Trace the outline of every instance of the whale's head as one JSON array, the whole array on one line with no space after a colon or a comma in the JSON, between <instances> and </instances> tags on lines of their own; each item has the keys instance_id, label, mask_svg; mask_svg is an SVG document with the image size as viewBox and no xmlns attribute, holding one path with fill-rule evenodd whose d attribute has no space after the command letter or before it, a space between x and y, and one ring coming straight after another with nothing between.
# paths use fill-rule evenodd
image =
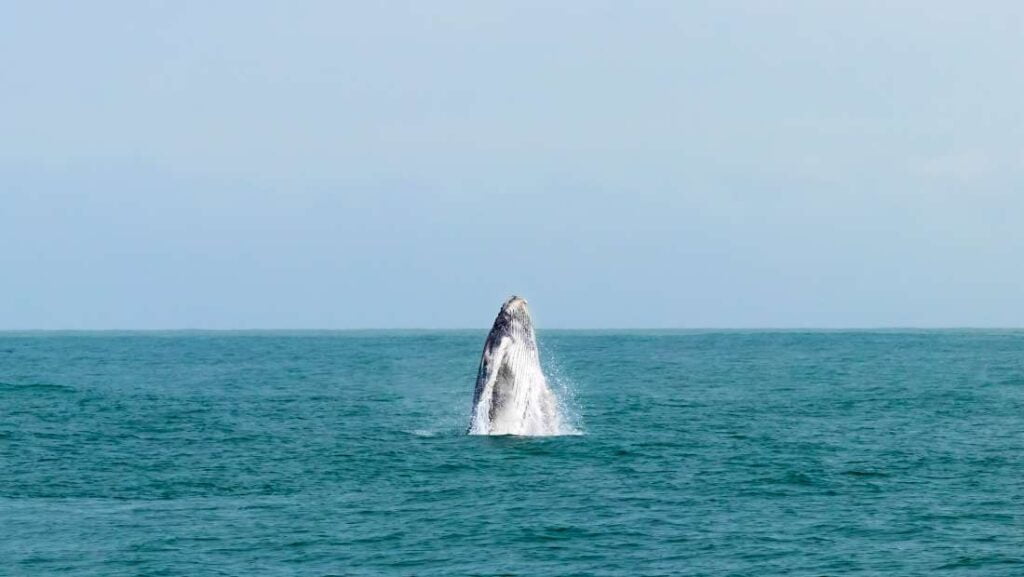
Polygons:
<instances>
[{"instance_id":1,"label":"whale's head","mask_svg":"<svg viewBox=\"0 0 1024 577\"><path fill-rule=\"evenodd\" d=\"M526 345L531 348L536 349L534 328L527 301L519 296L512 296L503 304L492 329L492 333L496 332L502 336L507 336Z\"/></svg>"}]
</instances>

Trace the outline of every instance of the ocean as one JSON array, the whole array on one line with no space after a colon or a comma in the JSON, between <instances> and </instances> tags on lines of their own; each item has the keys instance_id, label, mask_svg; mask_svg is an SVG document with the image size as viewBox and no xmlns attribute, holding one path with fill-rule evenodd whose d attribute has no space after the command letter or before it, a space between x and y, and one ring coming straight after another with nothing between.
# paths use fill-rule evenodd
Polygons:
<instances>
[{"instance_id":1,"label":"ocean","mask_svg":"<svg viewBox=\"0 0 1024 577\"><path fill-rule=\"evenodd\" d=\"M537 331L545 368L577 435L529 438L465 436L484 330L474 331L0 333L0 574L13 576L384 575L772 576L871 575L1024 576L1024 331Z\"/></svg>"}]
</instances>

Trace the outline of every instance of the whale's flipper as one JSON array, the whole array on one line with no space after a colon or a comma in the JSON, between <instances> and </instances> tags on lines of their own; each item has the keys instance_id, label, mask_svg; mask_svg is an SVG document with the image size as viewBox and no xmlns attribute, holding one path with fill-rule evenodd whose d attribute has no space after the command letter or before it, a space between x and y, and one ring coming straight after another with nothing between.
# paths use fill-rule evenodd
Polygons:
<instances>
[{"instance_id":1,"label":"whale's flipper","mask_svg":"<svg viewBox=\"0 0 1024 577\"><path fill-rule=\"evenodd\" d=\"M469 433L488 434L491 420L493 416L491 410L493 402L495 385L500 375L500 370L488 370L492 367L500 367L504 360L505 355L508 349L509 339L501 338L494 349L488 346L493 343L488 338L482 357L473 399L473 413Z\"/></svg>"}]
</instances>

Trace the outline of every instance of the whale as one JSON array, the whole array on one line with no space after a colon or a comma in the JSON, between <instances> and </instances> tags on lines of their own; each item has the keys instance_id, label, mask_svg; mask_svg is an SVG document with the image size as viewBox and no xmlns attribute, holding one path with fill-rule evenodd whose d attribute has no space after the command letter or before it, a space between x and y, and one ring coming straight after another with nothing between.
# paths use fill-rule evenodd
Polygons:
<instances>
[{"instance_id":1,"label":"whale","mask_svg":"<svg viewBox=\"0 0 1024 577\"><path fill-rule=\"evenodd\" d=\"M549 386L541 367L533 323L526 299L513 295L502 306L485 341L475 384L470 422L467 433L473 435L505 435L538 436L559 434L562 425L557 399Z\"/></svg>"}]
</instances>

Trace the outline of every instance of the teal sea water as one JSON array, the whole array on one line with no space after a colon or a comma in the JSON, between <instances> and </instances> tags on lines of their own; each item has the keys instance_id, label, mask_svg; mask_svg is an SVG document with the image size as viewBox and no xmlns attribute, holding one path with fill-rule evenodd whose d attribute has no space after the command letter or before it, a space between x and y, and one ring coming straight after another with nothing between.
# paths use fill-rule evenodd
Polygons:
<instances>
[{"instance_id":1,"label":"teal sea water","mask_svg":"<svg viewBox=\"0 0 1024 577\"><path fill-rule=\"evenodd\" d=\"M475 437L464 435L484 330L461 332L165 333L0 333L0 575L423 575L706 575L710 576L825 575L1024 576L1024 331L834 332L539 332L543 359L581 435L543 438Z\"/></svg>"}]
</instances>

